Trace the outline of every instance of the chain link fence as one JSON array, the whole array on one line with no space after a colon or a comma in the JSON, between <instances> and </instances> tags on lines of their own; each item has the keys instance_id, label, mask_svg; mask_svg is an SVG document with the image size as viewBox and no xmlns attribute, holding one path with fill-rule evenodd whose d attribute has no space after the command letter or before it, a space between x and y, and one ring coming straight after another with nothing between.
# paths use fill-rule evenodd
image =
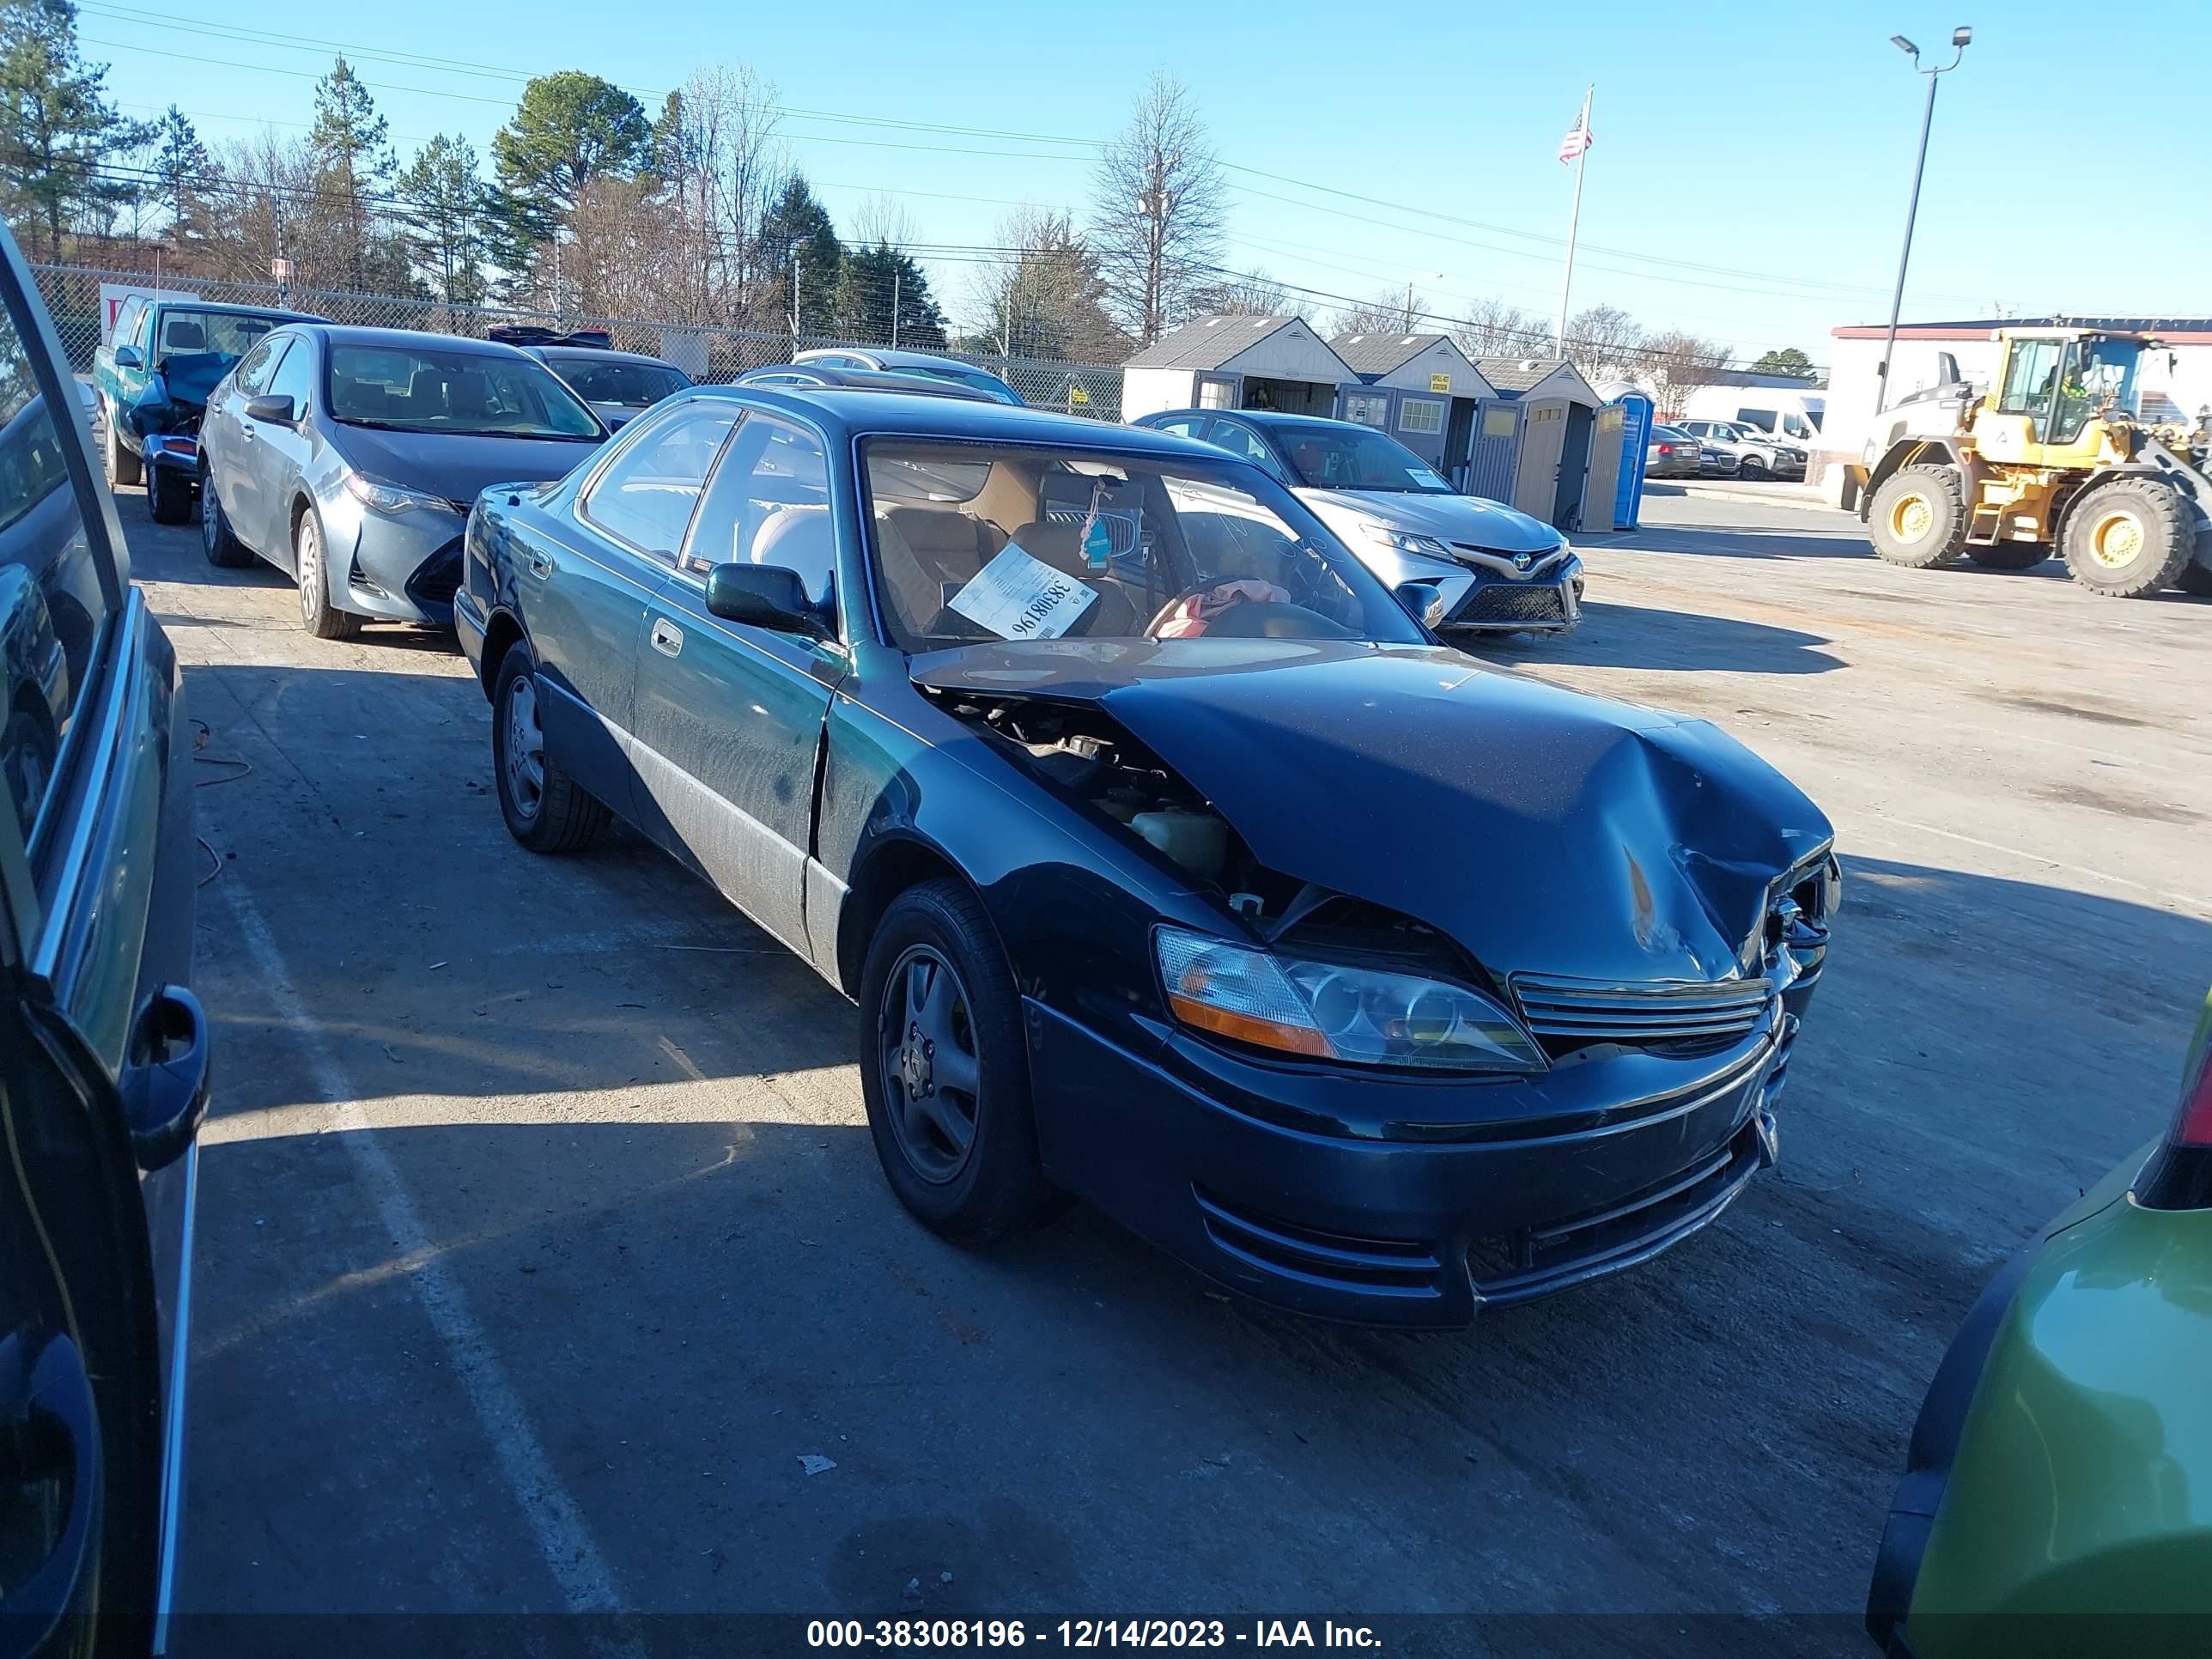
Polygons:
<instances>
[{"instance_id":1,"label":"chain link fence","mask_svg":"<svg viewBox=\"0 0 2212 1659\"><path fill-rule=\"evenodd\" d=\"M890 342L711 325L690 325L512 307L459 305L413 296L279 287L275 283L198 278L158 282L149 273L40 264L33 269L72 369L88 374L107 325L107 300L116 289L172 292L208 301L287 308L346 325L408 329L482 338L492 326L521 325L606 331L615 348L663 358L702 383L725 383L750 369L789 361L794 352L817 348L886 349ZM1001 377L1033 406L1111 422L1121 419L1123 374L1121 367L945 351Z\"/></svg>"}]
</instances>

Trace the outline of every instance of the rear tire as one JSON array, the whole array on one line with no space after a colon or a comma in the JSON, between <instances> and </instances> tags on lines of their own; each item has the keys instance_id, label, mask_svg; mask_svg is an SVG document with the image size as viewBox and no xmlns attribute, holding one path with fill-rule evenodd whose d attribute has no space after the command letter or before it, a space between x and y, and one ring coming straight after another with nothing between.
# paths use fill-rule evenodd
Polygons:
<instances>
[{"instance_id":1,"label":"rear tire","mask_svg":"<svg viewBox=\"0 0 2212 1659\"><path fill-rule=\"evenodd\" d=\"M142 480L142 461L140 456L126 448L120 441L118 412L110 404L105 416L106 438L104 446L106 476L112 488L139 484Z\"/></svg>"},{"instance_id":2,"label":"rear tire","mask_svg":"<svg viewBox=\"0 0 2212 1659\"><path fill-rule=\"evenodd\" d=\"M511 836L527 849L547 855L582 852L600 839L612 819L609 808L575 781L544 749L534 661L527 647L518 641L503 655L493 696L493 761L501 813Z\"/></svg>"},{"instance_id":3,"label":"rear tire","mask_svg":"<svg viewBox=\"0 0 2212 1659\"><path fill-rule=\"evenodd\" d=\"M191 517L193 487L191 477L176 466L164 465L152 468L147 481L149 514L155 522L165 525L185 524Z\"/></svg>"},{"instance_id":4,"label":"rear tire","mask_svg":"<svg viewBox=\"0 0 2212 1659\"><path fill-rule=\"evenodd\" d=\"M199 477L199 507L203 552L209 564L221 568L244 568L254 563L255 555L234 534L210 474L204 468Z\"/></svg>"},{"instance_id":5,"label":"rear tire","mask_svg":"<svg viewBox=\"0 0 2212 1659\"><path fill-rule=\"evenodd\" d=\"M2063 554L2073 578L2091 592L2109 598L2148 598L2177 583L2191 567L2195 541L2193 527L2184 513L2181 497L2169 486L2147 478L2123 477L2086 492L2069 511L2062 534Z\"/></svg>"},{"instance_id":6,"label":"rear tire","mask_svg":"<svg viewBox=\"0 0 2212 1659\"><path fill-rule=\"evenodd\" d=\"M2017 571L2030 569L2039 565L2051 556L2052 550L2048 543L2009 542L1969 547L1967 558L1978 567L1992 570Z\"/></svg>"},{"instance_id":7,"label":"rear tire","mask_svg":"<svg viewBox=\"0 0 2212 1659\"><path fill-rule=\"evenodd\" d=\"M860 984L862 1083L871 1130L885 1176L902 1205L933 1231L963 1244L982 1244L1045 1218L1060 1200L1040 1165L1019 994L1010 967L981 905L964 885L946 878L912 888L891 902L874 932ZM942 988L944 1005L913 994L916 985Z\"/></svg>"},{"instance_id":8,"label":"rear tire","mask_svg":"<svg viewBox=\"0 0 2212 1659\"><path fill-rule=\"evenodd\" d=\"M311 507L301 512L294 530L295 569L299 586L302 626L315 638L335 641L352 637L358 630L360 618L331 604L323 534L315 512Z\"/></svg>"},{"instance_id":9,"label":"rear tire","mask_svg":"<svg viewBox=\"0 0 2212 1659\"><path fill-rule=\"evenodd\" d=\"M1869 510L1869 535L1876 553L1885 561L1910 568L1932 568L1954 564L1965 554L1968 522L1962 474L1947 465L1916 465L1899 469L1876 489Z\"/></svg>"}]
</instances>

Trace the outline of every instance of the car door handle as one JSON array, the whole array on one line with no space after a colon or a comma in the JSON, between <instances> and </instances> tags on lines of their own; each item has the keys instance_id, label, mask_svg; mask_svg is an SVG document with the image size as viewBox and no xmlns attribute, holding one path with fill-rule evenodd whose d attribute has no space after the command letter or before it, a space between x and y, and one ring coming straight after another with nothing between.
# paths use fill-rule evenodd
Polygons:
<instances>
[{"instance_id":1,"label":"car door handle","mask_svg":"<svg viewBox=\"0 0 2212 1659\"><path fill-rule=\"evenodd\" d=\"M654 648L672 658L680 654L684 641L683 632L672 622L664 617L655 619L651 632L651 641Z\"/></svg>"},{"instance_id":2,"label":"car door handle","mask_svg":"<svg viewBox=\"0 0 2212 1659\"><path fill-rule=\"evenodd\" d=\"M130 1054L117 1081L133 1152L141 1168L149 1172L164 1167L185 1152L204 1119L210 1094L210 1023L197 997L183 986L164 985L145 1003L135 1030Z\"/></svg>"},{"instance_id":3,"label":"car door handle","mask_svg":"<svg viewBox=\"0 0 2212 1659\"><path fill-rule=\"evenodd\" d=\"M540 580L549 580L553 576L555 568L553 560L546 555L533 550L526 556L526 565L531 574Z\"/></svg>"}]
</instances>

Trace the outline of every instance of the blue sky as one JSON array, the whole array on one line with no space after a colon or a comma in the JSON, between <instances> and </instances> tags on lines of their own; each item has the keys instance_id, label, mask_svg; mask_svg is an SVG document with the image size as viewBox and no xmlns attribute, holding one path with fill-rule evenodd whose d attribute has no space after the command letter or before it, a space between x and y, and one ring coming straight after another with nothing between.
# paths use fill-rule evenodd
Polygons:
<instances>
[{"instance_id":1,"label":"blue sky","mask_svg":"<svg viewBox=\"0 0 2212 1659\"><path fill-rule=\"evenodd\" d=\"M781 93L789 153L842 221L872 195L899 199L924 242L985 245L1010 204L1083 208L1091 161L1082 143L1115 130L1148 71L1165 67L1193 88L1231 173L1231 261L1314 289L1358 295L1412 282L1440 311L1497 295L1548 318L1556 304L1571 176L1555 155L1588 82L1597 86L1573 302L1620 305L1650 327L1682 326L1749 355L1794 343L1825 362L1830 327L1886 317L1923 86L1887 37L1904 32L1933 54L1961 21L1976 28L1963 68L1943 78L1907 295L1906 319L2047 311L2203 315L2212 311L2212 223L2200 174L2212 9L2201 0L2149 0L2109 16L2056 3L1794 3L1374 5L1120 3L1093 7L851 0L830 7L647 0L272 8L217 0L149 6L81 0L80 35L131 114L179 104L210 140L306 127L313 80L344 47L406 152L436 131L463 131L484 152L528 75L581 67L629 87L651 110L697 65L748 62ZM1039 137L913 131L828 118L840 114ZM966 273L945 264L937 277L957 302ZM438 66L377 61L376 52L433 59Z\"/></svg>"}]
</instances>

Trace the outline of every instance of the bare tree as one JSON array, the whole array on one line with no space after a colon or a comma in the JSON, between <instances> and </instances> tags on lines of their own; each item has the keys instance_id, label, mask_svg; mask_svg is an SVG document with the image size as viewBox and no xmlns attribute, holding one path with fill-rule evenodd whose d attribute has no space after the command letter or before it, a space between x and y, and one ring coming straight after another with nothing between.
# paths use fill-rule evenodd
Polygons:
<instances>
[{"instance_id":1,"label":"bare tree","mask_svg":"<svg viewBox=\"0 0 2212 1659\"><path fill-rule=\"evenodd\" d=\"M1282 316L1297 310L1285 285L1257 268L1239 274L1221 276L1214 283L1194 291L1189 302L1194 313L1254 316Z\"/></svg>"},{"instance_id":2,"label":"bare tree","mask_svg":"<svg viewBox=\"0 0 2212 1659\"><path fill-rule=\"evenodd\" d=\"M1498 298L1476 301L1451 331L1455 341L1469 357L1524 357L1533 355L1550 355L1552 340L1534 315Z\"/></svg>"},{"instance_id":3,"label":"bare tree","mask_svg":"<svg viewBox=\"0 0 2212 1659\"><path fill-rule=\"evenodd\" d=\"M872 246L887 245L896 250L920 240L914 218L905 204L889 195L878 194L864 198L849 219L849 240L857 245Z\"/></svg>"},{"instance_id":4,"label":"bare tree","mask_svg":"<svg viewBox=\"0 0 2212 1659\"><path fill-rule=\"evenodd\" d=\"M1190 92L1178 80L1155 70L1139 97L1128 125L1105 148L1094 179L1093 239L1106 289L1108 309L1140 345L1151 343L1188 312L1190 295L1210 277L1222 252L1227 204L1226 184Z\"/></svg>"},{"instance_id":5,"label":"bare tree","mask_svg":"<svg viewBox=\"0 0 2212 1659\"><path fill-rule=\"evenodd\" d=\"M685 278L679 320L701 322L744 320L759 301L770 275L760 230L770 200L789 171L780 138L776 88L745 65L718 65L697 70L668 100L657 128L653 172L660 182L665 212L653 239L678 255Z\"/></svg>"},{"instance_id":6,"label":"bare tree","mask_svg":"<svg viewBox=\"0 0 2212 1659\"><path fill-rule=\"evenodd\" d=\"M1419 331L1426 319L1429 301L1409 283L1402 289L1384 290L1369 300L1344 307L1332 314L1324 331L1331 338L1350 334L1382 333L1409 334Z\"/></svg>"},{"instance_id":7,"label":"bare tree","mask_svg":"<svg viewBox=\"0 0 2212 1659\"><path fill-rule=\"evenodd\" d=\"M966 307L975 325L968 340L975 347L1002 356L1023 355L1110 362L1127 356L1130 342L1115 326L1105 307L1106 289L1098 258L1066 213L1025 206L1000 221L994 237L1001 252L989 264L978 267L969 286Z\"/></svg>"},{"instance_id":8,"label":"bare tree","mask_svg":"<svg viewBox=\"0 0 2212 1659\"><path fill-rule=\"evenodd\" d=\"M1629 313L1616 307L1599 306L1586 308L1568 319L1565 346L1567 359L1590 382L1631 378L1639 366L1638 352L1644 343L1644 331Z\"/></svg>"},{"instance_id":9,"label":"bare tree","mask_svg":"<svg viewBox=\"0 0 2212 1659\"><path fill-rule=\"evenodd\" d=\"M1650 388L1658 413L1662 416L1682 416L1690 392L1712 382L1715 374L1727 366L1733 356L1730 348L1680 331L1667 331L1645 337L1638 355L1639 378Z\"/></svg>"}]
</instances>

